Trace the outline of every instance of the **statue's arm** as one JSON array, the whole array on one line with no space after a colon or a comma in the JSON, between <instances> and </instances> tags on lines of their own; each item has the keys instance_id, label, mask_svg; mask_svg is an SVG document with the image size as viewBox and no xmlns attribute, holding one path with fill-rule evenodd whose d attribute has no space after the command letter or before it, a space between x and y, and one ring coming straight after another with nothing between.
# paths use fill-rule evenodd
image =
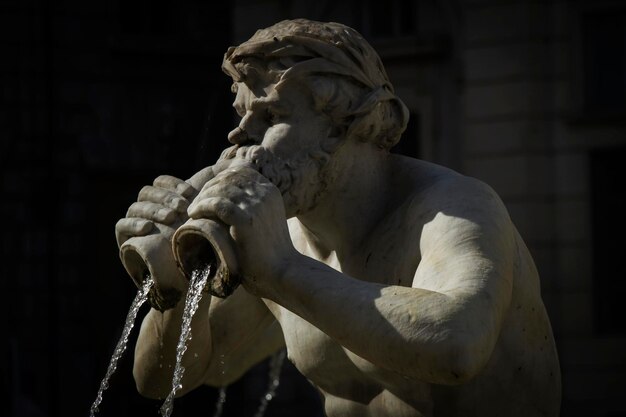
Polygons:
<instances>
[{"instance_id":1,"label":"statue's arm","mask_svg":"<svg viewBox=\"0 0 626 417\"><path fill-rule=\"evenodd\" d=\"M171 388L176 355L176 347L180 334L184 304L184 299L179 301L174 308L161 312L152 307L143 320L135 347L133 373L137 388L140 394L149 398L162 399L168 395ZM200 301L197 312L192 323L191 332L192 336L182 363L185 368L184 377L182 381L183 388L179 392L179 396L201 384L201 380L211 356L211 341L208 323L208 313L211 297L207 296Z\"/></svg>"},{"instance_id":2,"label":"statue's arm","mask_svg":"<svg viewBox=\"0 0 626 417\"><path fill-rule=\"evenodd\" d=\"M185 370L182 389L176 395L183 395L201 385L224 386L236 380L255 364L284 346L282 333L273 316L261 300L248 294L241 286L228 298L224 300L205 294L202 299L197 312L192 321L192 336L183 359ZM182 317L183 301L181 300L175 308L161 312L152 308L143 321L136 346L134 367L133 371L139 392L143 395L152 398L164 398L170 390Z\"/></svg>"},{"instance_id":3,"label":"statue's arm","mask_svg":"<svg viewBox=\"0 0 626 417\"><path fill-rule=\"evenodd\" d=\"M250 368L273 353L285 346L283 334L279 324L262 300L249 294L241 285L232 295L225 299L213 297L209 314L212 352L210 361L203 376L203 384L219 387L228 385L240 378Z\"/></svg>"},{"instance_id":4,"label":"statue's arm","mask_svg":"<svg viewBox=\"0 0 626 417\"><path fill-rule=\"evenodd\" d=\"M498 337L510 300L512 288L514 241L513 227L503 206L495 194L485 186L475 185L471 191L449 187L438 195L430 195L441 209L432 212L432 218L424 227L419 238L422 257L411 288L365 282L352 278L310 258L299 256L291 257L268 297L304 318L335 339L351 352L372 363L411 378L439 384L455 384L464 382L476 375L488 360Z\"/></svg>"},{"instance_id":5,"label":"statue's arm","mask_svg":"<svg viewBox=\"0 0 626 417\"><path fill-rule=\"evenodd\" d=\"M225 301L205 295L200 302L198 310L192 322L192 336L183 359L185 370L182 389L177 392L181 395L204 383L223 386L237 378L253 365L283 345L282 334L269 311L260 299L249 295L241 288ZM163 398L169 393L175 361L176 347L180 334L184 304L184 297L171 309L161 312L152 308L142 322L136 346L133 372L139 393L152 398ZM115 226L119 244L131 236L143 235L150 230L135 230L145 223L161 221L150 216L154 205L159 203L162 208L166 208L161 199L172 198L172 194L184 189L185 183L172 177L167 177L169 189L145 187L151 194L148 203L135 203L136 218L124 218ZM215 165L204 169L184 182L198 190L223 167ZM257 349L250 349L253 344ZM246 355L246 348L251 350Z\"/></svg>"}]
</instances>

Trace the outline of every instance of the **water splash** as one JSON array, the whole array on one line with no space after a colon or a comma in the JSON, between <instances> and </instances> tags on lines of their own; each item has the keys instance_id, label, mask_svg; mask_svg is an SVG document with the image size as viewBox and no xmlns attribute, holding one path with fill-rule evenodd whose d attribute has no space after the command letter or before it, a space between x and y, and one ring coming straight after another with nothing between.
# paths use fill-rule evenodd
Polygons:
<instances>
[{"instance_id":1,"label":"water splash","mask_svg":"<svg viewBox=\"0 0 626 417\"><path fill-rule=\"evenodd\" d=\"M270 362L270 368L268 378L268 385L265 395L261 398L261 402L254 416L255 417L263 417L270 401L276 396L276 392L280 382L280 375L286 354L286 350L283 349L272 356Z\"/></svg>"},{"instance_id":2,"label":"water splash","mask_svg":"<svg viewBox=\"0 0 626 417\"><path fill-rule=\"evenodd\" d=\"M126 318L125 326L112 356L105 375L101 382L97 396L90 409L90 417L94 417L99 410L99 406L103 399L103 393L109 386L109 381L111 377L116 370L118 361L122 357L128 342L129 335L134 325L139 308L144 304L148 297L149 291L153 284L153 281L150 275L146 275L141 288L139 289L135 298L132 303Z\"/></svg>"},{"instance_id":3,"label":"water splash","mask_svg":"<svg viewBox=\"0 0 626 417\"><path fill-rule=\"evenodd\" d=\"M182 359L184 354L187 349L187 343L191 338L191 321L198 307L199 302L211 271L211 265L204 267L206 268L194 270L191 277L185 303L183 314L183 320L180 337L176 349L176 361L172 383L172 388L160 410L162 417L169 417L173 410L173 400L177 391L182 388L182 380L185 369L182 365Z\"/></svg>"},{"instance_id":4,"label":"water splash","mask_svg":"<svg viewBox=\"0 0 626 417\"><path fill-rule=\"evenodd\" d=\"M218 399L217 399L215 407L215 411L213 417L221 417L226 399L226 387L221 387L219 391Z\"/></svg>"}]
</instances>

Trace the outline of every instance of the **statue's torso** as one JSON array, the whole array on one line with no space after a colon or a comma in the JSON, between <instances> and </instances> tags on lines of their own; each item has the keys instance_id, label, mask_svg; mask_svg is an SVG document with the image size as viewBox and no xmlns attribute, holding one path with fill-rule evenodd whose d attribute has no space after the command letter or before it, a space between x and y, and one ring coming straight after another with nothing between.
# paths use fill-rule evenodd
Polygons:
<instances>
[{"instance_id":1,"label":"statue's torso","mask_svg":"<svg viewBox=\"0 0 626 417\"><path fill-rule=\"evenodd\" d=\"M340 345L320 330L300 317L275 303L266 300L266 303L281 325L290 359L302 374L314 384L324 395L327 416L363 416L369 413L373 416L391 415L408 417L429 415L432 404L429 384L408 380L402 376L380 368L354 354ZM409 255L414 250L407 250L409 245L418 245L419 240L405 235L408 240L400 243L398 233L389 233L393 228L394 219L390 219L382 234L375 232L379 238L372 239L350 259L340 260L333 254L328 258L319 260L338 270L355 278L373 282L380 282L383 277L388 284L409 286L420 259ZM299 251L310 257L317 258L312 252L300 246Z\"/></svg>"},{"instance_id":2,"label":"statue's torso","mask_svg":"<svg viewBox=\"0 0 626 417\"><path fill-rule=\"evenodd\" d=\"M560 392L560 373L550 325L539 292L539 279L532 260L521 238L517 236L518 246L511 304L491 358L480 375L465 384L453 386L443 386L412 380L381 368L347 350L311 324L282 307L270 301L266 303L281 325L290 359L295 365L324 395L327 416L426 416L431 415L524 416L557 415ZM289 227L297 247L305 255L315 258L344 273L358 279L390 285L410 286L420 260L419 244L420 236L410 230L421 231L423 224L406 224L407 210L412 212L411 219L416 219L415 210L420 210L413 203L389 215L360 247L353 251L354 255L339 258L334 252L323 260L310 249L297 227Z\"/></svg>"}]
</instances>

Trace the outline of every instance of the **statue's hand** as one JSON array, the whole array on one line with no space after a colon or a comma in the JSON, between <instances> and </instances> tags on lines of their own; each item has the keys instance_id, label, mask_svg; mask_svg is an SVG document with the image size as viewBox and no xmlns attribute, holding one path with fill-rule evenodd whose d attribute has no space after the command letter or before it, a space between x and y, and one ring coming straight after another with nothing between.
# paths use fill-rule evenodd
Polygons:
<instances>
[{"instance_id":1,"label":"statue's hand","mask_svg":"<svg viewBox=\"0 0 626 417\"><path fill-rule=\"evenodd\" d=\"M152 186L144 186L139 193L137 201L130 206L125 217L118 221L115 228L117 242L119 247L131 237L148 235L154 231L155 224L159 225L159 231L170 238L176 228L188 218L186 211L192 198L198 193L189 183L171 176L163 175L155 179Z\"/></svg>"},{"instance_id":2,"label":"statue's hand","mask_svg":"<svg viewBox=\"0 0 626 417\"><path fill-rule=\"evenodd\" d=\"M236 243L240 269L243 276L242 284L248 291L261 296L266 293L267 286L271 284L272 277L296 251L290 239L283 200L279 189L255 170L245 165L241 165L228 168L206 183L187 211L192 219L203 218L215 219L231 226L230 233Z\"/></svg>"}]
</instances>

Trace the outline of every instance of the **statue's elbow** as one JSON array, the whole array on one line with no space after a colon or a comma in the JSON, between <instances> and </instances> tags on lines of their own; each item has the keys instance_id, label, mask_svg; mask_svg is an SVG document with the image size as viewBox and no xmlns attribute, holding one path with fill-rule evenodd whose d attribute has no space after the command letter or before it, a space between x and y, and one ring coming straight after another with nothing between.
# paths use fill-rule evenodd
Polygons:
<instances>
[{"instance_id":1,"label":"statue's elbow","mask_svg":"<svg viewBox=\"0 0 626 417\"><path fill-rule=\"evenodd\" d=\"M486 355L482 349L478 350L473 348L466 343L458 343L452 346L447 351L445 362L442 381L446 385L460 385L468 383L480 374L483 370L488 360L488 355Z\"/></svg>"},{"instance_id":2,"label":"statue's elbow","mask_svg":"<svg viewBox=\"0 0 626 417\"><path fill-rule=\"evenodd\" d=\"M469 382L479 374L473 369L468 367L458 366L451 366L447 371L443 383L445 385L461 385L465 384Z\"/></svg>"},{"instance_id":3,"label":"statue's elbow","mask_svg":"<svg viewBox=\"0 0 626 417\"><path fill-rule=\"evenodd\" d=\"M137 391L141 396L152 399L163 399L167 397L171 388L171 377L167 378L161 375L156 375L147 368L139 364L135 363L133 370L133 375Z\"/></svg>"}]
</instances>

